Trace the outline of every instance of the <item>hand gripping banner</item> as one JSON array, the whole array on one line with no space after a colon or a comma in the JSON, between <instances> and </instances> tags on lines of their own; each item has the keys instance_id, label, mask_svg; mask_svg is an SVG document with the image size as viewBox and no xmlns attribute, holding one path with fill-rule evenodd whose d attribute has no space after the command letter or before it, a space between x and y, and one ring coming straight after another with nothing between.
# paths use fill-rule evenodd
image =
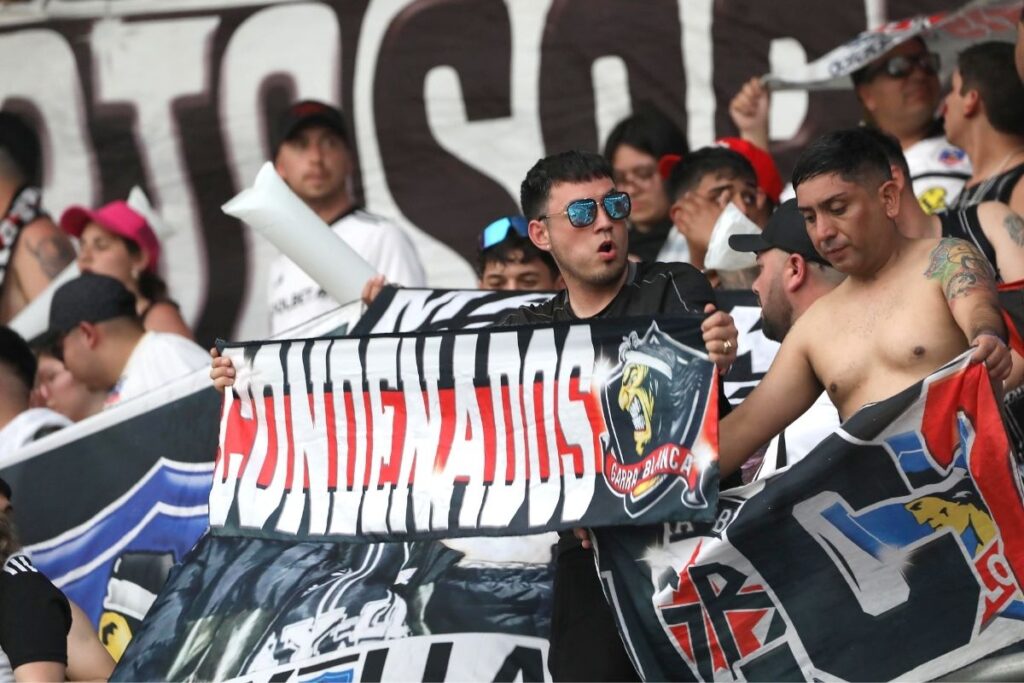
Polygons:
<instances>
[{"instance_id":1,"label":"hand gripping banner","mask_svg":"<svg viewBox=\"0 0 1024 683\"><path fill-rule=\"evenodd\" d=\"M1024 509L1020 477L984 365L968 365L966 354L918 384L885 401L863 408L802 460L767 479L721 493L715 522L671 524L628 530L596 530L599 568L625 640L639 671L647 680L931 680L1024 640Z\"/></svg>"},{"instance_id":2,"label":"hand gripping banner","mask_svg":"<svg viewBox=\"0 0 1024 683\"><path fill-rule=\"evenodd\" d=\"M237 367L236 391L225 396L220 446L210 501L211 530L214 534L286 539L371 541L524 534L568 528L712 519L717 495L717 373L702 351L698 317L612 321L476 331L229 345L224 350Z\"/></svg>"}]
</instances>

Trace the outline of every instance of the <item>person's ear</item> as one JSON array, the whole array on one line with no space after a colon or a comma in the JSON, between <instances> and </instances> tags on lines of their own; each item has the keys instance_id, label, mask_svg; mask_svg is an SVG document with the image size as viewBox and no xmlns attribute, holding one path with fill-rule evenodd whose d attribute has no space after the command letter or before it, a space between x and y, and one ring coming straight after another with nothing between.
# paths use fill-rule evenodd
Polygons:
<instances>
[{"instance_id":1,"label":"person's ear","mask_svg":"<svg viewBox=\"0 0 1024 683\"><path fill-rule=\"evenodd\" d=\"M891 165L890 170L893 180L897 185L899 191L902 192L906 186L909 179L905 175L902 168L897 165Z\"/></svg>"},{"instance_id":2,"label":"person's ear","mask_svg":"<svg viewBox=\"0 0 1024 683\"><path fill-rule=\"evenodd\" d=\"M870 114L873 113L877 105L870 88L866 84L856 85L854 89L856 96L864 110Z\"/></svg>"},{"instance_id":3,"label":"person's ear","mask_svg":"<svg viewBox=\"0 0 1024 683\"><path fill-rule=\"evenodd\" d=\"M565 283L560 273L554 278L553 284L555 290L560 290L565 289Z\"/></svg>"},{"instance_id":4,"label":"person's ear","mask_svg":"<svg viewBox=\"0 0 1024 683\"><path fill-rule=\"evenodd\" d=\"M802 287L808 275L808 265L805 259L799 254L789 253L787 256L783 269L783 286L785 290L790 293L794 293Z\"/></svg>"},{"instance_id":5,"label":"person's ear","mask_svg":"<svg viewBox=\"0 0 1024 683\"><path fill-rule=\"evenodd\" d=\"M895 219L899 212L900 204L900 190L897 184L894 180L890 179L882 183L878 190L879 196L881 200L888 218Z\"/></svg>"},{"instance_id":6,"label":"person's ear","mask_svg":"<svg viewBox=\"0 0 1024 683\"><path fill-rule=\"evenodd\" d=\"M768 200L767 196L763 189L758 185L755 202L755 206L758 211L762 211L764 210Z\"/></svg>"},{"instance_id":7,"label":"person's ear","mask_svg":"<svg viewBox=\"0 0 1024 683\"><path fill-rule=\"evenodd\" d=\"M93 323L84 321L78 324L82 333L82 337L90 350L95 349L98 345L102 336L99 327Z\"/></svg>"},{"instance_id":8,"label":"person's ear","mask_svg":"<svg viewBox=\"0 0 1024 683\"><path fill-rule=\"evenodd\" d=\"M686 223L683 218L683 211L679 200L675 200L669 207L669 216L675 228L685 235Z\"/></svg>"},{"instance_id":9,"label":"person's ear","mask_svg":"<svg viewBox=\"0 0 1024 683\"><path fill-rule=\"evenodd\" d=\"M544 221L535 219L529 222L528 227L529 236L534 245L539 249L546 252L550 252L551 250L549 227Z\"/></svg>"},{"instance_id":10,"label":"person's ear","mask_svg":"<svg viewBox=\"0 0 1024 683\"><path fill-rule=\"evenodd\" d=\"M979 91L975 89L971 89L962 95L963 107L963 112L965 117L969 118L977 116L981 112L982 104Z\"/></svg>"},{"instance_id":11,"label":"person's ear","mask_svg":"<svg viewBox=\"0 0 1024 683\"><path fill-rule=\"evenodd\" d=\"M149 264L150 259L148 253L140 249L139 252L132 257L131 274L136 281L144 270L145 271Z\"/></svg>"}]
</instances>

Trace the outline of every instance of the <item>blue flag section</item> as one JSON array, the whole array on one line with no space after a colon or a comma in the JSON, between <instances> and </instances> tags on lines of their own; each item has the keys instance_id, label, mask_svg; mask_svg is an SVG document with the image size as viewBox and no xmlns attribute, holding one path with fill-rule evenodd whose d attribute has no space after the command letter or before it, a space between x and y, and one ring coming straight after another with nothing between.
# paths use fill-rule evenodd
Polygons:
<instances>
[{"instance_id":1,"label":"blue flag section","mask_svg":"<svg viewBox=\"0 0 1024 683\"><path fill-rule=\"evenodd\" d=\"M284 539L366 541L520 535L576 527L712 519L717 491L718 374L701 349L700 316L612 321L470 331L243 344L224 348L239 372L235 388L224 400L220 449L210 501L211 533Z\"/></svg>"},{"instance_id":2,"label":"blue flag section","mask_svg":"<svg viewBox=\"0 0 1024 683\"><path fill-rule=\"evenodd\" d=\"M598 566L610 601L617 613L623 638L640 672L647 680L925 680L941 676L1024 639L1024 536L1024 500L1016 462L984 366L967 366L966 356L895 397L862 409L801 461L764 480L721 493L715 522L707 524L682 523L627 530L596 530Z\"/></svg>"},{"instance_id":3,"label":"blue flag section","mask_svg":"<svg viewBox=\"0 0 1024 683\"><path fill-rule=\"evenodd\" d=\"M118 659L164 583L170 567L184 557L208 527L208 502L217 438L219 396L205 381L200 388L123 420L112 420L115 411L96 419L111 424L84 434L77 426L49 438L52 448L0 470L0 476L12 486L19 530L36 566L85 611L96 626L104 646Z\"/></svg>"}]
</instances>

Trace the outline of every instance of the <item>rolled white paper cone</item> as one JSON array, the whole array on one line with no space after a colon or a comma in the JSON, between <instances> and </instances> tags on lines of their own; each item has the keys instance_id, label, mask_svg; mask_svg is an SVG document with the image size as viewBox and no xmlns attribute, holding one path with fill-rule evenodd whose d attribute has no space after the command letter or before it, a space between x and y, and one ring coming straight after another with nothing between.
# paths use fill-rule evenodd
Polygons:
<instances>
[{"instance_id":1,"label":"rolled white paper cone","mask_svg":"<svg viewBox=\"0 0 1024 683\"><path fill-rule=\"evenodd\" d=\"M49 313L52 297L57 288L65 282L78 276L80 272L77 263L73 261L51 281L49 285L8 323L9 327L19 334L24 339L31 340L47 331L49 323Z\"/></svg>"},{"instance_id":2,"label":"rolled white paper cone","mask_svg":"<svg viewBox=\"0 0 1024 683\"><path fill-rule=\"evenodd\" d=\"M360 298L365 282L377 272L337 235L282 180L271 163L267 162L261 167L252 187L244 190L222 206L224 212L247 223L271 242L315 281L336 301L343 304Z\"/></svg>"},{"instance_id":3,"label":"rolled white paper cone","mask_svg":"<svg viewBox=\"0 0 1024 683\"><path fill-rule=\"evenodd\" d=\"M129 207L144 217L160 241L162 241L173 235L175 231L162 217L153 207L144 191L138 186L133 186L129 193L126 202Z\"/></svg>"}]
</instances>

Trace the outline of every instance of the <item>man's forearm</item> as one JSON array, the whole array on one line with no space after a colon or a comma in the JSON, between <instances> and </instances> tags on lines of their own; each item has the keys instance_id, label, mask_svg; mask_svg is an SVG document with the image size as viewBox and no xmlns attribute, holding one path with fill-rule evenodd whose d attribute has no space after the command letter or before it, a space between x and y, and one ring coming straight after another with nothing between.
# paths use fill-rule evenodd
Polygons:
<instances>
[{"instance_id":1,"label":"man's forearm","mask_svg":"<svg viewBox=\"0 0 1024 683\"><path fill-rule=\"evenodd\" d=\"M983 335L991 335L997 337L1002 343L1006 344L1008 339L1007 332L1001 313L993 304L985 306L978 306L976 310L972 312L971 320L964 332L969 342L973 344L976 339Z\"/></svg>"}]
</instances>

